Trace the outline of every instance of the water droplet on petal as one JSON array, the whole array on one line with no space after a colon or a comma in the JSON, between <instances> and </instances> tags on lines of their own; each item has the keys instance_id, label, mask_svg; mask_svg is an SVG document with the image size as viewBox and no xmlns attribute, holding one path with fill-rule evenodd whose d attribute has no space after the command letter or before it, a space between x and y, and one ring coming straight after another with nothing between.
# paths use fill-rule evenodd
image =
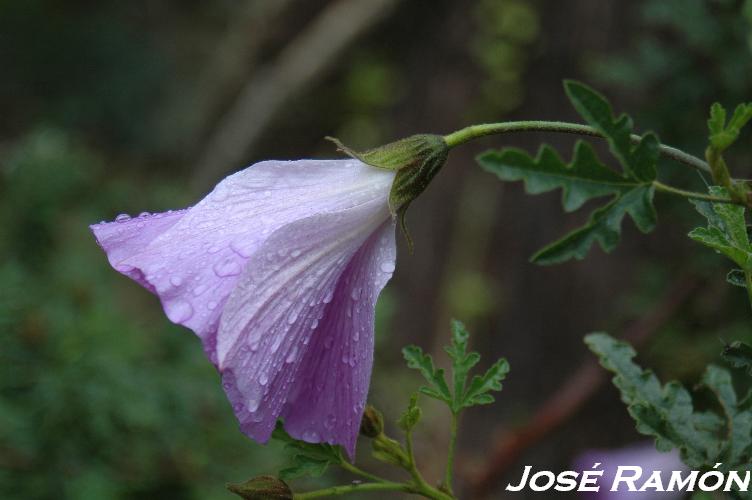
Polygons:
<instances>
[{"instance_id":1,"label":"water droplet on petal","mask_svg":"<svg viewBox=\"0 0 752 500\"><path fill-rule=\"evenodd\" d=\"M266 372L262 372L259 377L259 381L260 385L265 386L268 382L268 375Z\"/></svg>"},{"instance_id":2,"label":"water droplet on petal","mask_svg":"<svg viewBox=\"0 0 752 500\"><path fill-rule=\"evenodd\" d=\"M303 433L302 438L304 441L311 442L317 442L319 441L319 437L318 433L314 430L308 430Z\"/></svg>"},{"instance_id":3,"label":"water droplet on petal","mask_svg":"<svg viewBox=\"0 0 752 500\"><path fill-rule=\"evenodd\" d=\"M285 360L286 363L292 363L296 361L298 353L298 347L296 346L295 345L288 355Z\"/></svg>"},{"instance_id":4,"label":"water droplet on petal","mask_svg":"<svg viewBox=\"0 0 752 500\"><path fill-rule=\"evenodd\" d=\"M138 217L140 218L144 218L148 217L152 215L150 212L146 211L142 212L141 212Z\"/></svg>"},{"instance_id":5,"label":"water droplet on petal","mask_svg":"<svg viewBox=\"0 0 752 500\"><path fill-rule=\"evenodd\" d=\"M213 301L211 301L207 303L207 307L209 310L213 310L217 307L217 303Z\"/></svg>"},{"instance_id":6,"label":"water droplet on petal","mask_svg":"<svg viewBox=\"0 0 752 500\"><path fill-rule=\"evenodd\" d=\"M127 221L131 219L131 217L130 215L125 213L120 213L115 219L115 221L119 222L123 222Z\"/></svg>"},{"instance_id":7,"label":"water droplet on petal","mask_svg":"<svg viewBox=\"0 0 752 500\"><path fill-rule=\"evenodd\" d=\"M292 254L290 254L292 258L296 258L301 255L301 251L297 249L294 250L290 253Z\"/></svg>"},{"instance_id":8,"label":"water droplet on petal","mask_svg":"<svg viewBox=\"0 0 752 500\"><path fill-rule=\"evenodd\" d=\"M259 408L260 404L260 399L258 398L250 398L248 401L248 409L250 412L254 412Z\"/></svg>"},{"instance_id":9,"label":"water droplet on petal","mask_svg":"<svg viewBox=\"0 0 752 500\"><path fill-rule=\"evenodd\" d=\"M204 293L207 289L208 288L206 285L200 284L194 288L192 292L197 297Z\"/></svg>"},{"instance_id":10,"label":"water droplet on petal","mask_svg":"<svg viewBox=\"0 0 752 500\"><path fill-rule=\"evenodd\" d=\"M297 321L298 315L298 311L296 310L292 310L289 315L287 321L289 324L293 324Z\"/></svg>"},{"instance_id":11,"label":"water droplet on petal","mask_svg":"<svg viewBox=\"0 0 752 500\"><path fill-rule=\"evenodd\" d=\"M165 306L165 312L171 322L178 323L186 321L193 315L193 308L189 303L182 300L168 302Z\"/></svg>"},{"instance_id":12,"label":"water droplet on petal","mask_svg":"<svg viewBox=\"0 0 752 500\"><path fill-rule=\"evenodd\" d=\"M395 269L395 265L393 261L386 261L388 262L383 262L380 266L381 271L385 273L392 273Z\"/></svg>"},{"instance_id":13,"label":"water droplet on petal","mask_svg":"<svg viewBox=\"0 0 752 500\"><path fill-rule=\"evenodd\" d=\"M241 267L239 263L232 258L228 258L215 264L213 268L215 274L219 277L225 277L237 275L241 273Z\"/></svg>"},{"instance_id":14,"label":"water droplet on petal","mask_svg":"<svg viewBox=\"0 0 752 500\"><path fill-rule=\"evenodd\" d=\"M175 287L179 287L183 282L181 277L177 276L171 276L169 282Z\"/></svg>"}]
</instances>

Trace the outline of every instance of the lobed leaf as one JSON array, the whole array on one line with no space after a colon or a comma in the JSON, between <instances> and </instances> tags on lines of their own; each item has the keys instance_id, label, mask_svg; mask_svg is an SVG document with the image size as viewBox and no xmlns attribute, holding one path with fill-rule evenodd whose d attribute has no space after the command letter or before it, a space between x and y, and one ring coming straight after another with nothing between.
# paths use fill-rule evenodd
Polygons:
<instances>
[{"instance_id":1,"label":"lobed leaf","mask_svg":"<svg viewBox=\"0 0 752 500\"><path fill-rule=\"evenodd\" d=\"M605 97L588 86L574 80L568 80L564 82L566 92L572 104L585 121L603 135L609 144L611 152L619 161L628 177L645 182L651 182L655 180L657 175L656 164L658 157L658 141L656 136L650 133L644 135L635 147L632 143L632 120L627 114L621 114L618 118L614 118L611 106Z\"/></svg>"},{"instance_id":2,"label":"lobed leaf","mask_svg":"<svg viewBox=\"0 0 752 500\"><path fill-rule=\"evenodd\" d=\"M699 213L703 215L708 221L708 226L696 228L689 233L690 238L713 249L729 258L741 268L739 271L733 271L727 276L727 280L733 284L744 284L744 273L752 273L752 245L749 238L744 207L739 205L724 203L715 203L699 200L692 200L693 204ZM718 187L711 187L708 192L715 196L728 196L728 190Z\"/></svg>"},{"instance_id":3,"label":"lobed leaf","mask_svg":"<svg viewBox=\"0 0 752 500\"><path fill-rule=\"evenodd\" d=\"M731 119L726 124L726 111L721 104L716 102L712 105L708 122L708 128L710 132L709 142L711 146L720 152L722 152L729 147L737 140L741 130L752 118L752 103L740 104L736 107Z\"/></svg>"},{"instance_id":4,"label":"lobed leaf","mask_svg":"<svg viewBox=\"0 0 752 500\"><path fill-rule=\"evenodd\" d=\"M670 382L663 387L652 372L642 369L631 360L637 354L628 344L616 340L604 333L594 333L585 337L585 341L589 348L599 356L602 366L615 374L613 381L621 393L622 399L627 406L630 414L636 422L638 432L655 437L657 449L665 451L678 447L684 461L693 468L715 463L723 445L717 434L718 426L716 421L704 413L695 413L690 394L677 382Z\"/></svg>"},{"instance_id":5,"label":"lobed leaf","mask_svg":"<svg viewBox=\"0 0 752 500\"><path fill-rule=\"evenodd\" d=\"M502 180L512 181L523 180L527 193L536 194L558 189L562 189L562 203L564 210L569 212L579 209L587 200L610 195L612 200L593 212L586 224L536 253L531 260L544 265L560 263L572 259L583 259L595 243L608 253L619 243L623 218L628 214L643 233L652 232L658 219L653 205L654 189L653 184L657 175L656 165L659 154L659 141L654 134L648 133L639 138L632 135L632 121L625 113L615 118L611 106L603 96L584 84L573 81L565 81L565 90L574 107L587 123L605 138L622 168L621 172L614 171L600 162L590 145L580 141L576 142L572 162L567 165L550 146L544 145L534 158L522 151L515 149L488 152L478 156L478 161L484 169L495 174Z\"/></svg>"},{"instance_id":6,"label":"lobed leaf","mask_svg":"<svg viewBox=\"0 0 752 500\"><path fill-rule=\"evenodd\" d=\"M330 465L336 465L342 463L344 459L340 447L322 443L319 444L300 441L293 438L284 430L280 421L272 434L272 438L284 442L286 448L292 451L293 455L293 465L280 471L280 478L284 480L292 479L303 476L319 477L325 472Z\"/></svg>"},{"instance_id":7,"label":"lobed leaf","mask_svg":"<svg viewBox=\"0 0 752 500\"><path fill-rule=\"evenodd\" d=\"M421 348L416 346L408 346L402 349L404 359L406 360L409 368L417 369L429 383L430 387L425 386L420 388L420 392L426 395L445 402L451 405L452 397L444 376L444 370L435 367L432 357L428 354L424 354Z\"/></svg>"},{"instance_id":8,"label":"lobed leaf","mask_svg":"<svg viewBox=\"0 0 752 500\"><path fill-rule=\"evenodd\" d=\"M586 256L593 244L597 242L604 251L609 252L619 243L622 220L627 213L642 232L649 232L655 227L657 218L653 205L654 190L651 182L647 182L620 174L608 168L600 162L589 144L579 141L575 147L573 159L569 165L565 163L550 146L543 146L535 158L518 149L506 149L499 152L493 151L484 153L477 158L482 168L497 175L500 179L509 181L524 180L527 193L536 194L560 188L562 192L562 205L567 212L580 208L587 201L594 198L611 195L612 200L592 213L586 224L536 253L531 260L536 263L544 265L556 264L573 258L580 260Z\"/></svg>"}]
</instances>

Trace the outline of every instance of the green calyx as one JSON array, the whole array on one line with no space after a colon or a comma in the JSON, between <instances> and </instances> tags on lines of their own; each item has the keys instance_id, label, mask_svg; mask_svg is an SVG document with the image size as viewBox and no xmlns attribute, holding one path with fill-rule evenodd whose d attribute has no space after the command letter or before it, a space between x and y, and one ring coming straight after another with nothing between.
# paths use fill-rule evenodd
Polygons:
<instances>
[{"instance_id":1,"label":"green calyx","mask_svg":"<svg viewBox=\"0 0 752 500\"><path fill-rule=\"evenodd\" d=\"M446 161L449 151L449 147L442 136L430 134L418 134L381 146L361 152L355 151L342 144L338 139L330 137L325 138L335 143L340 151L371 166L382 169L396 171L396 175L390 191L389 200L390 211L394 217L399 217L401 229L408 243L409 249L412 254L413 244L405 223L405 215L409 204L424 191Z\"/></svg>"}]
</instances>

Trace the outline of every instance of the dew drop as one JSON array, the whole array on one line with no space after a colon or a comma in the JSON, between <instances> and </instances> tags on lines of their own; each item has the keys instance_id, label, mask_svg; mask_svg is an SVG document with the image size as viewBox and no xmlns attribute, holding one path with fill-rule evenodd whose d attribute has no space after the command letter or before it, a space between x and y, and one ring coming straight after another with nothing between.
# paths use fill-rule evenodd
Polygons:
<instances>
[{"instance_id":1,"label":"dew drop","mask_svg":"<svg viewBox=\"0 0 752 500\"><path fill-rule=\"evenodd\" d=\"M259 381L260 385L265 386L268 382L268 376L266 372L262 372L259 377Z\"/></svg>"},{"instance_id":2,"label":"dew drop","mask_svg":"<svg viewBox=\"0 0 752 500\"><path fill-rule=\"evenodd\" d=\"M169 282L175 287L179 287L183 282L182 278L178 276L171 276Z\"/></svg>"},{"instance_id":3,"label":"dew drop","mask_svg":"<svg viewBox=\"0 0 752 500\"><path fill-rule=\"evenodd\" d=\"M178 300L176 301L170 302L165 305L165 312L171 322L178 323L186 321L193 315L193 308L189 303L182 300Z\"/></svg>"},{"instance_id":4,"label":"dew drop","mask_svg":"<svg viewBox=\"0 0 752 500\"><path fill-rule=\"evenodd\" d=\"M211 301L207 303L207 307L209 310L213 310L217 307L217 303L213 301Z\"/></svg>"},{"instance_id":5,"label":"dew drop","mask_svg":"<svg viewBox=\"0 0 752 500\"><path fill-rule=\"evenodd\" d=\"M300 256L301 255L301 251L297 249L294 249L290 254L292 258L296 258Z\"/></svg>"},{"instance_id":6,"label":"dew drop","mask_svg":"<svg viewBox=\"0 0 752 500\"><path fill-rule=\"evenodd\" d=\"M298 347L296 346L295 345L288 355L285 360L286 363L292 363L296 361L297 360L298 352Z\"/></svg>"},{"instance_id":7,"label":"dew drop","mask_svg":"<svg viewBox=\"0 0 752 500\"><path fill-rule=\"evenodd\" d=\"M318 433L314 430L309 429L304 432L302 436L302 440L309 442L317 442L319 441L319 437Z\"/></svg>"},{"instance_id":8,"label":"dew drop","mask_svg":"<svg viewBox=\"0 0 752 500\"><path fill-rule=\"evenodd\" d=\"M250 412L254 412L259 408L260 404L260 399L258 398L250 398L248 401L248 409Z\"/></svg>"},{"instance_id":9,"label":"dew drop","mask_svg":"<svg viewBox=\"0 0 752 500\"><path fill-rule=\"evenodd\" d=\"M215 264L213 268L215 274L219 277L227 277L236 275L240 274L241 268L237 261L231 258L229 258Z\"/></svg>"},{"instance_id":10,"label":"dew drop","mask_svg":"<svg viewBox=\"0 0 752 500\"><path fill-rule=\"evenodd\" d=\"M385 261L387 262L383 262L380 266L381 271L385 273L392 273L395 269L395 265L393 261Z\"/></svg>"},{"instance_id":11,"label":"dew drop","mask_svg":"<svg viewBox=\"0 0 752 500\"><path fill-rule=\"evenodd\" d=\"M131 219L131 217L130 215L125 213L120 213L115 219L115 221L119 222L123 222L127 221Z\"/></svg>"},{"instance_id":12,"label":"dew drop","mask_svg":"<svg viewBox=\"0 0 752 500\"><path fill-rule=\"evenodd\" d=\"M292 310L289 315L287 319L287 321L289 324L293 324L297 321L298 315L298 311L296 310Z\"/></svg>"},{"instance_id":13,"label":"dew drop","mask_svg":"<svg viewBox=\"0 0 752 500\"><path fill-rule=\"evenodd\" d=\"M318 321L319 320L315 319L311 322L310 327L312 330L317 328L318 326Z\"/></svg>"},{"instance_id":14,"label":"dew drop","mask_svg":"<svg viewBox=\"0 0 752 500\"><path fill-rule=\"evenodd\" d=\"M152 215L150 212L146 211L142 212L141 212L138 217L140 218L144 218L148 217Z\"/></svg>"},{"instance_id":15,"label":"dew drop","mask_svg":"<svg viewBox=\"0 0 752 500\"><path fill-rule=\"evenodd\" d=\"M192 290L193 295L197 297L201 295L206 291L208 287L205 285L201 284L197 286Z\"/></svg>"}]
</instances>

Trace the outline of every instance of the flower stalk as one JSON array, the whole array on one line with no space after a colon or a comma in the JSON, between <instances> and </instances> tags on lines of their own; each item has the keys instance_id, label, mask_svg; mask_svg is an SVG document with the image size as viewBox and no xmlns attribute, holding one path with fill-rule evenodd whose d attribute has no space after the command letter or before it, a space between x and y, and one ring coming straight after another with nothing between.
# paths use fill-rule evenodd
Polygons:
<instances>
[{"instance_id":1,"label":"flower stalk","mask_svg":"<svg viewBox=\"0 0 752 500\"><path fill-rule=\"evenodd\" d=\"M523 121L515 121L472 125L444 136L444 140L450 148L463 144L471 140L487 136L513 132L551 132L573 134L593 137L604 138L602 134L594 128L587 125L560 121L527 120ZM711 174L710 166L703 160L671 146L660 144L659 149L661 154L693 168ZM639 142L641 137L633 133L629 138L634 142Z\"/></svg>"}]
</instances>

